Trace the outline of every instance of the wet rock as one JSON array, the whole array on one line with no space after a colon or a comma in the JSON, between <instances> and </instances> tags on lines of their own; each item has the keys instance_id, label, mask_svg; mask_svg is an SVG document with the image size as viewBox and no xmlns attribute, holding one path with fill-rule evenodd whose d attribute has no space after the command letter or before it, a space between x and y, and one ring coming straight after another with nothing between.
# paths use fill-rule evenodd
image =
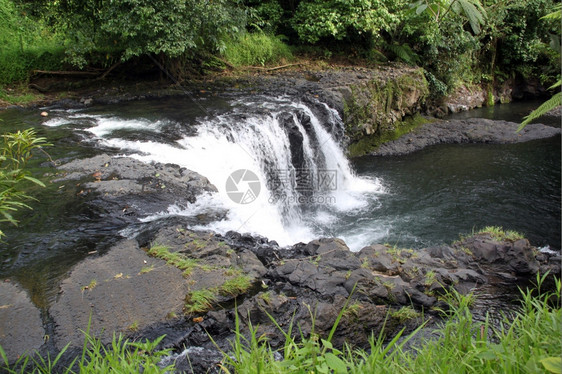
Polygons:
<instances>
[{"instance_id":1,"label":"wet rock","mask_svg":"<svg viewBox=\"0 0 562 374\"><path fill-rule=\"evenodd\" d=\"M239 269L245 274L250 276L255 279L261 277L267 272L266 268L254 253L249 248L232 248L220 237L211 232L193 231L181 226L173 226L164 228L157 233L152 242L165 245L173 252L178 252L190 259L198 260L200 264L206 268L199 277L198 282L201 282L201 277L208 277L219 283L224 282L225 278L222 274L229 269ZM207 284L203 284L201 288L209 288L214 286Z\"/></svg>"},{"instance_id":2,"label":"wet rock","mask_svg":"<svg viewBox=\"0 0 562 374\"><path fill-rule=\"evenodd\" d=\"M306 168L304 152L305 152L304 147L303 141L304 137L300 131L293 117L293 113L281 113L278 117L280 124L284 128L289 140L291 157L291 164L297 169L302 169Z\"/></svg>"},{"instance_id":3,"label":"wet rock","mask_svg":"<svg viewBox=\"0 0 562 374\"><path fill-rule=\"evenodd\" d=\"M106 225L116 227L137 222L138 218L164 211L173 203L183 205L193 203L200 194L205 193L216 192L216 188L204 177L194 172L172 164L149 164L127 157L112 157L106 154L102 154L94 157L80 160L74 160L59 167L60 172L54 182L67 181L80 181L76 186L76 194L84 200L91 209L91 214L110 221ZM213 220L218 218L225 212L215 212L204 217L195 217L194 220Z\"/></svg>"},{"instance_id":4,"label":"wet rock","mask_svg":"<svg viewBox=\"0 0 562 374\"><path fill-rule=\"evenodd\" d=\"M499 242L493 239L488 235L480 235L462 241L472 252L477 261L486 264L494 264L496 271L503 271L512 272L518 275L523 275L536 274L539 269L539 264L535 257L535 250L526 239L522 239L515 241L507 241Z\"/></svg>"},{"instance_id":5,"label":"wet rock","mask_svg":"<svg viewBox=\"0 0 562 374\"><path fill-rule=\"evenodd\" d=\"M517 134L516 130L520 126L517 123L484 119L471 119L467 120L459 120L441 121L425 124L408 134L403 136L397 140L382 144L379 148L370 154L378 156L391 156L408 154L436 144L479 143L492 143L497 144L516 143L552 137L560 134L561 129L539 124L530 124Z\"/></svg>"},{"instance_id":6,"label":"wet rock","mask_svg":"<svg viewBox=\"0 0 562 374\"><path fill-rule=\"evenodd\" d=\"M222 372L219 366L223 359L223 354L217 349L200 347L194 346L196 347L190 347L186 349L180 354L173 355L162 362L163 365L173 364L176 371L182 373L194 374L201 373L209 373L209 374Z\"/></svg>"},{"instance_id":7,"label":"wet rock","mask_svg":"<svg viewBox=\"0 0 562 374\"><path fill-rule=\"evenodd\" d=\"M356 83L347 81L346 85L351 89L351 95L344 99L346 131L352 141L357 141L366 135L383 136L401 126L401 122L405 116L418 113L429 92L428 84L421 69L409 68L397 65L373 71L369 75L370 79L361 79Z\"/></svg>"},{"instance_id":8,"label":"wet rock","mask_svg":"<svg viewBox=\"0 0 562 374\"><path fill-rule=\"evenodd\" d=\"M181 315L188 290L188 286L179 269L169 266L162 260L150 257L133 241L122 241L110 249L106 255L86 260L76 266L68 278L63 281L59 298L50 310L51 315L55 323L55 338L58 349L70 342L72 346L80 346L84 340L84 332L87 328L91 318L90 333L106 343L110 342L114 332L129 335L153 323L166 321L171 315Z\"/></svg>"},{"instance_id":9,"label":"wet rock","mask_svg":"<svg viewBox=\"0 0 562 374\"><path fill-rule=\"evenodd\" d=\"M314 332L326 338L347 303L332 341L337 347L346 342L358 347L368 348L369 336L380 334L382 327L389 337L405 326L415 327L421 323L418 310L424 310L425 318L432 318L432 308L439 305L437 296L453 288L463 292L471 292L478 286L493 285L498 293L501 289L499 279L511 284L549 264L549 253L539 253L525 240L494 240L489 234L479 234L451 245L415 250L376 245L352 253L340 238L324 238L286 248L280 248L265 238L231 232L224 236L210 232L189 230L175 220L169 223L144 234L142 242L167 246L167 250L193 262L193 267L188 274L147 255L132 241L124 242L110 251L108 255L87 261L77 266L62 286L62 295L51 311L56 324L56 342L60 347L70 339L81 342L81 335L77 332L92 314L92 331L108 342L110 330L138 337L156 338L167 333L161 347L172 347L176 352L167 359L182 370L198 372L213 371L221 358L217 345L224 351L229 351L237 318L243 335L249 338L249 325L254 326L259 336L266 336L273 349L283 347L286 332L292 328L295 339L311 336L314 320ZM173 310L180 316L190 302L189 293L199 290L211 290L217 294L207 309L169 320L163 312ZM253 286L229 295L220 291L226 282L241 275L250 277ZM138 261L154 263L154 271L139 276ZM139 330L134 332L126 328L134 321L138 321ZM95 275L98 281L96 287L84 289ZM145 277L153 273L156 278L147 283ZM129 266L138 266L133 270L127 270ZM159 312L151 314L146 308Z\"/></svg>"},{"instance_id":10,"label":"wet rock","mask_svg":"<svg viewBox=\"0 0 562 374\"><path fill-rule=\"evenodd\" d=\"M369 267L378 272L389 274L396 274L398 270L400 264L394 259L388 251L388 247L381 245L375 245L373 246L369 246L364 248L359 252L359 256L363 261L367 261Z\"/></svg>"},{"instance_id":11,"label":"wet rock","mask_svg":"<svg viewBox=\"0 0 562 374\"><path fill-rule=\"evenodd\" d=\"M462 87L457 88L453 93L444 99L444 104L447 108L449 113L456 113L462 111L466 111L474 108L481 107L486 103L486 92L482 89L477 88L469 89L465 86L460 86Z\"/></svg>"},{"instance_id":12,"label":"wet rock","mask_svg":"<svg viewBox=\"0 0 562 374\"><path fill-rule=\"evenodd\" d=\"M33 305L26 292L10 282L2 281L0 284L0 345L4 350L9 361L14 362L18 357L32 353L43 345L46 334L43 325L39 309Z\"/></svg>"}]
</instances>

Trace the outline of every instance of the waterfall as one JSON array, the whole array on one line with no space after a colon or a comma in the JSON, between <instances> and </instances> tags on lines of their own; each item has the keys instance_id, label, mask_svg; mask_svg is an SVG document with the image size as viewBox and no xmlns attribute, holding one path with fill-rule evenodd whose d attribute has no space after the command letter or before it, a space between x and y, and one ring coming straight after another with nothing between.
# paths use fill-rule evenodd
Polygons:
<instances>
[{"instance_id":1,"label":"waterfall","mask_svg":"<svg viewBox=\"0 0 562 374\"><path fill-rule=\"evenodd\" d=\"M132 157L147 162L173 163L205 175L220 192L201 196L194 204L182 205L177 203L170 206L167 211L144 219L151 220L168 215L196 215L220 209L229 211L225 219L197 229L209 229L222 233L231 230L262 235L283 245L289 245L299 241L308 241L320 236L330 236L329 223L337 219L338 214L351 213L367 205L367 197L383 190L378 180L356 177L336 137L343 135L343 124L337 112L321 102L293 102L290 98L252 97L233 102L227 112L200 119L194 124L185 124L163 120L124 119L112 116L78 115L80 120L86 118L94 123L86 129L99 144L133 152ZM173 139L165 137L171 127L180 129L180 135ZM140 136L139 132L149 132L152 136Z\"/></svg>"}]
</instances>

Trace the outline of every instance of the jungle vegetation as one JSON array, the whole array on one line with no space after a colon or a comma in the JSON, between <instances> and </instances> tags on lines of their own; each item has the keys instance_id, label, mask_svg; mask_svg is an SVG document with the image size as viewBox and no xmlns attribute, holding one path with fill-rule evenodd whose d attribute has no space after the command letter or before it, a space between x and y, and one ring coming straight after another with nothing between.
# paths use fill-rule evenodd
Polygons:
<instances>
[{"instance_id":1,"label":"jungle vegetation","mask_svg":"<svg viewBox=\"0 0 562 374\"><path fill-rule=\"evenodd\" d=\"M104 71L123 63L131 64L133 71L154 58L181 80L192 74L204 74L234 66L257 65L278 65L302 58L352 60L358 64L374 65L391 61L398 61L423 67L434 96L443 96L460 84L497 85L511 78L538 79L546 87L553 85L560 77L560 21L544 16L557 10L556 0L218 0L0 0L0 85L28 81L34 70L80 70L88 72Z\"/></svg>"}]
</instances>

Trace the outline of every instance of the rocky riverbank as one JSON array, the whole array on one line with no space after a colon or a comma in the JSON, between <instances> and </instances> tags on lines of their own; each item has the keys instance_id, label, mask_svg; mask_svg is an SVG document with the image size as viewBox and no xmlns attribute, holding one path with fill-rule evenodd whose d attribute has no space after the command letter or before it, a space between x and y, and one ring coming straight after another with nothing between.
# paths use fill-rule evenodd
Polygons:
<instances>
[{"instance_id":1,"label":"rocky riverbank","mask_svg":"<svg viewBox=\"0 0 562 374\"><path fill-rule=\"evenodd\" d=\"M492 233L477 234L450 245L413 251L381 245L369 246L354 254L340 239L326 238L281 249L266 239L230 233L224 236L185 229L187 223L175 219L147 229L137 240L125 240L116 244L104 256L95 256L77 265L62 284L58 300L49 311L55 326L50 338L59 350L70 342L72 347L79 349L84 339L83 330L89 325L91 334L109 344L114 332L135 338L153 338L166 333L162 346L176 349L177 368L189 369L189 360L197 372L215 369L222 357L217 347L228 351L237 312L243 333L248 333L248 325L259 326L259 334L265 334L274 348L282 345L283 335L271 321L269 315L286 331L292 322L308 337L314 317L316 334L326 337L348 298L350 302L333 340L334 344L350 343L365 348L372 333L379 334L383 326L390 337L404 327L416 327L425 319L436 319L435 307L447 307L440 298L450 287L465 292L490 285L505 290L539 272L560 273L560 256L538 252L526 239L497 237ZM42 325L15 317L11 324L12 339L25 334L29 338L42 335ZM166 258L162 252L172 253L191 265L187 268ZM3 318L13 308L0 309ZM12 358L22 352L8 351ZM38 342L26 348L37 348ZM203 303L199 298L206 295Z\"/></svg>"},{"instance_id":2,"label":"rocky riverbank","mask_svg":"<svg viewBox=\"0 0 562 374\"><path fill-rule=\"evenodd\" d=\"M517 143L552 137L560 134L562 129L540 124L528 124L521 132L517 132L519 124L511 122L478 118L465 120L443 120L426 123L406 134L398 139L381 144L378 148L369 153L375 156L394 156L408 154L432 145L443 144L482 143L497 144L504 144Z\"/></svg>"},{"instance_id":3,"label":"rocky riverbank","mask_svg":"<svg viewBox=\"0 0 562 374\"><path fill-rule=\"evenodd\" d=\"M204 81L193 82L180 86L170 86L163 82L146 82L134 84L107 84L75 91L62 100L53 98L51 104L57 107L76 108L117 103L127 101L149 99L160 99L176 96L188 96L195 100L204 100L208 97L219 94L226 97L246 93L270 95L274 96L285 95L311 103L318 100L337 110L345 124L345 142L352 157L370 154L393 154L387 147L379 149L382 144L394 140L418 127L423 122L436 122L430 118L423 120L411 117L419 114L440 116L496 103L507 102L525 95L538 94L542 92L537 82L517 82L511 80L494 89L474 86L470 88L463 86L448 96L436 101L430 97L429 87L422 69L396 63L383 65L376 68L356 67L343 67L295 66L288 70L215 77ZM475 123L457 122L440 122L433 126L426 126L414 136L420 138L420 144L479 142L509 143L515 141L507 132L513 127L498 122L497 129L489 129L489 121L478 128ZM551 132L533 131L534 135L525 135L520 141L541 136L552 136ZM407 152L408 147L393 145L402 148L394 154ZM411 134L406 139L413 139ZM420 146L413 146L414 151Z\"/></svg>"},{"instance_id":4,"label":"rocky riverbank","mask_svg":"<svg viewBox=\"0 0 562 374\"><path fill-rule=\"evenodd\" d=\"M560 254L540 252L525 239L509 234L490 232L479 233L449 245L415 250L375 244L352 253L342 239L322 238L283 249L265 238L230 232L223 236L214 233L188 229L195 224L220 218L221 211L204 216L192 218L172 217L138 225L132 237L117 242L104 253L96 253L75 266L61 285L56 302L46 312L51 323L46 328L40 317L41 313L18 287L8 282L0 283L3 304L0 310L0 342L12 360L29 350L58 351L70 342L69 357L80 349L84 338L83 331L90 325L90 333L109 344L114 332L134 338L153 338L166 334L161 347L173 347L176 353L173 357L179 369L188 370L191 364L196 372L213 371L221 359L220 349L229 350L237 312L240 317L242 331L247 334L249 324L259 327L259 334L265 334L273 347L280 347L284 336L271 321L270 315L285 331L293 321L307 337L315 319L315 334L327 335L346 302L350 300L333 340L336 345L349 342L365 348L372 333L377 334L384 328L389 337L404 327L415 328L425 319L436 319L435 307L447 307L440 298L450 287L465 292L493 286L499 295L539 273L560 274ZM185 197L185 204L193 203L198 194L216 190L204 177L172 165L149 165L130 158L111 158L104 154L93 158L73 161L60 167L58 178L71 182L80 197L97 209L99 218L123 228L136 223L140 215L132 207L157 211L170 202ZM23 311L28 318L14 318Z\"/></svg>"}]
</instances>

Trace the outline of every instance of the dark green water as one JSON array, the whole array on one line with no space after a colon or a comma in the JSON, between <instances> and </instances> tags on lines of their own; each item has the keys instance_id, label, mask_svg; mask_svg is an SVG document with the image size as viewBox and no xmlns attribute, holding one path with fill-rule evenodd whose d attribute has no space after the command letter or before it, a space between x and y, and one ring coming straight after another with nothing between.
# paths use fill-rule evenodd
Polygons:
<instances>
[{"instance_id":1,"label":"dark green water","mask_svg":"<svg viewBox=\"0 0 562 374\"><path fill-rule=\"evenodd\" d=\"M358 174L378 176L389 193L379 197L380 206L359 218L364 229L386 227L382 240L392 244L417 247L451 242L459 238L459 234L465 234L489 225L499 226L521 232L536 246L548 245L553 249L560 249L560 161L560 137L514 145L447 145L435 146L407 156L384 158L367 157L356 160L355 165Z\"/></svg>"}]
</instances>

